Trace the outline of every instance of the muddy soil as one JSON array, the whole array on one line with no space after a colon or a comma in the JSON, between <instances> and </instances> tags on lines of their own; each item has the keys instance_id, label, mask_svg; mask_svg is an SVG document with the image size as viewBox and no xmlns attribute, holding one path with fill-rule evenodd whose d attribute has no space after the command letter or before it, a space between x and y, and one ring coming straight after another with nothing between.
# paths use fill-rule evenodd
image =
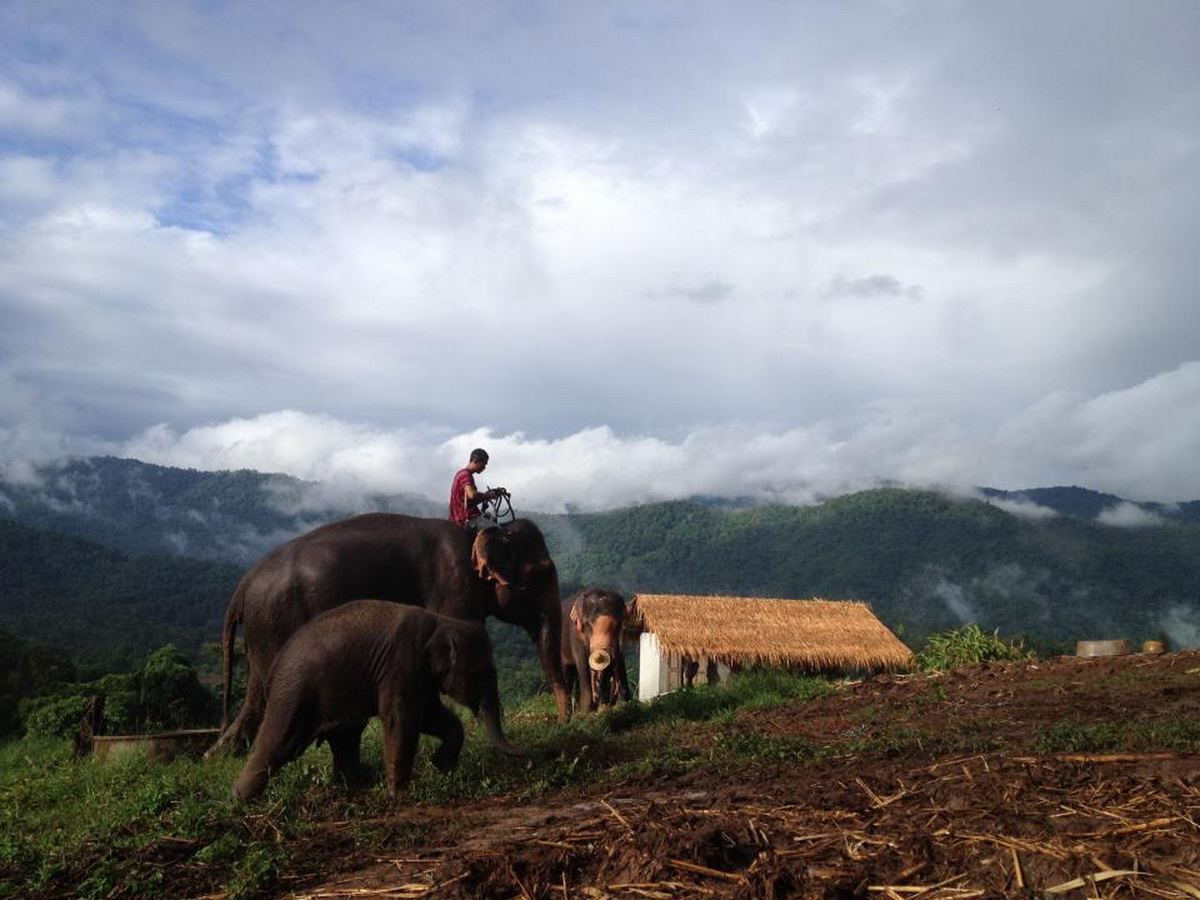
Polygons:
<instances>
[{"instance_id":1,"label":"muddy soil","mask_svg":"<svg viewBox=\"0 0 1200 900\"><path fill-rule=\"evenodd\" d=\"M396 815L429 829L420 847L398 842L396 852L361 857L340 847L322 878L290 889L293 900L364 897L495 898L771 898L1172 897L1200 899L1200 733L1200 697L1200 652L989 664L938 675L884 676L846 686L830 697L789 707L746 713L719 731L723 740L742 738L767 752L733 771L694 769L682 776L561 793L528 806L502 799L469 807L400 809ZM1126 734L1106 750L1105 735ZM714 726L694 739L716 740ZM1083 735L1086 750L1071 747Z\"/></svg>"}]
</instances>

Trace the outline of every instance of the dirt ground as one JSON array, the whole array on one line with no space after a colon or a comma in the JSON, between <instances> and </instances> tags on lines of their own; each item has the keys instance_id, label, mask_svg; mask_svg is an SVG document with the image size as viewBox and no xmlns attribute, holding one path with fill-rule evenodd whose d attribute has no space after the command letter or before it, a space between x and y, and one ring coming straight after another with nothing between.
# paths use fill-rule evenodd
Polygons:
<instances>
[{"instance_id":1,"label":"dirt ground","mask_svg":"<svg viewBox=\"0 0 1200 900\"><path fill-rule=\"evenodd\" d=\"M341 856L325 883L299 885L287 895L295 900L366 898L778 898L1163 897L1200 898L1200 745L1194 733L1200 718L1200 652L988 664L943 675L885 676L846 686L832 696L792 707L745 713L723 731L725 739L745 736L763 746L824 748L815 758L753 762L731 775L696 769L683 776L547 797L532 807L501 800L469 807L402 809L397 814L431 829L423 845L367 858ZM1047 736L1116 727L1188 725L1193 728L1190 751L1166 750L1153 738L1119 751L1078 751L1047 742Z\"/></svg>"}]
</instances>

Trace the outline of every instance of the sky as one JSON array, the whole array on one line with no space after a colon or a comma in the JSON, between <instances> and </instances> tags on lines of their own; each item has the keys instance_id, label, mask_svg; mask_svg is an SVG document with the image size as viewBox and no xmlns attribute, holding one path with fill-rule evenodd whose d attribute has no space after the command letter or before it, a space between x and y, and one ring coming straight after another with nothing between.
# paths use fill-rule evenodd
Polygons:
<instances>
[{"instance_id":1,"label":"sky","mask_svg":"<svg viewBox=\"0 0 1200 900\"><path fill-rule=\"evenodd\" d=\"M439 499L475 445L492 454L479 486L508 486L518 508L592 510L698 494L803 503L883 483L960 488L1078 485L1136 500L1200 500L1200 6L1191 0L1035 2L476 2L402 3L391 0L8 0L0 6L0 476L29 477L39 463L74 455L106 454L201 470L248 469Z\"/></svg>"}]
</instances>

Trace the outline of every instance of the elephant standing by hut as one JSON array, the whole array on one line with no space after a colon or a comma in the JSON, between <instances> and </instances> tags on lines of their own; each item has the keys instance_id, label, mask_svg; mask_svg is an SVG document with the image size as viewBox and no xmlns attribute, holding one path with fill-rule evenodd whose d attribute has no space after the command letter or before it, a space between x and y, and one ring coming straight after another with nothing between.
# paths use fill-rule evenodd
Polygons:
<instances>
[{"instance_id":1,"label":"elephant standing by hut","mask_svg":"<svg viewBox=\"0 0 1200 900\"><path fill-rule=\"evenodd\" d=\"M560 721L569 717L568 702L561 669L561 603L557 571L540 529L525 518L474 535L448 521L374 512L325 525L297 537L270 552L243 576L227 608L222 641L224 679L222 733L208 754L253 736L265 707L265 684L271 665L288 639L303 625L321 613L357 599L369 598L418 606L457 619L483 621L488 615L524 628L536 644L546 680L555 694ZM243 629L248 670L246 696L235 720L230 724L233 642L239 623Z\"/></svg>"},{"instance_id":2,"label":"elephant standing by hut","mask_svg":"<svg viewBox=\"0 0 1200 900\"><path fill-rule=\"evenodd\" d=\"M628 612L624 598L617 592L597 587L585 587L563 602L562 662L564 681L570 694L579 693L578 710L592 712L599 705L611 705L619 699L630 700L631 696L621 644L621 638Z\"/></svg>"}]
</instances>

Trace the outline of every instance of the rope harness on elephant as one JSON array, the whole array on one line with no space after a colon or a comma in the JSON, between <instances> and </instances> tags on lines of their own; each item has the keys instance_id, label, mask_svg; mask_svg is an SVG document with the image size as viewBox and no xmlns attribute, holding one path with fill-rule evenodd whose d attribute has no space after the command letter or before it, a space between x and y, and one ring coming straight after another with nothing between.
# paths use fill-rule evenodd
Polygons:
<instances>
[{"instance_id":1,"label":"rope harness on elephant","mask_svg":"<svg viewBox=\"0 0 1200 900\"><path fill-rule=\"evenodd\" d=\"M485 520L488 524L483 527L506 524L515 521L517 517L511 501L511 493L503 488L498 488L499 495L492 499L483 501L479 518Z\"/></svg>"}]
</instances>

